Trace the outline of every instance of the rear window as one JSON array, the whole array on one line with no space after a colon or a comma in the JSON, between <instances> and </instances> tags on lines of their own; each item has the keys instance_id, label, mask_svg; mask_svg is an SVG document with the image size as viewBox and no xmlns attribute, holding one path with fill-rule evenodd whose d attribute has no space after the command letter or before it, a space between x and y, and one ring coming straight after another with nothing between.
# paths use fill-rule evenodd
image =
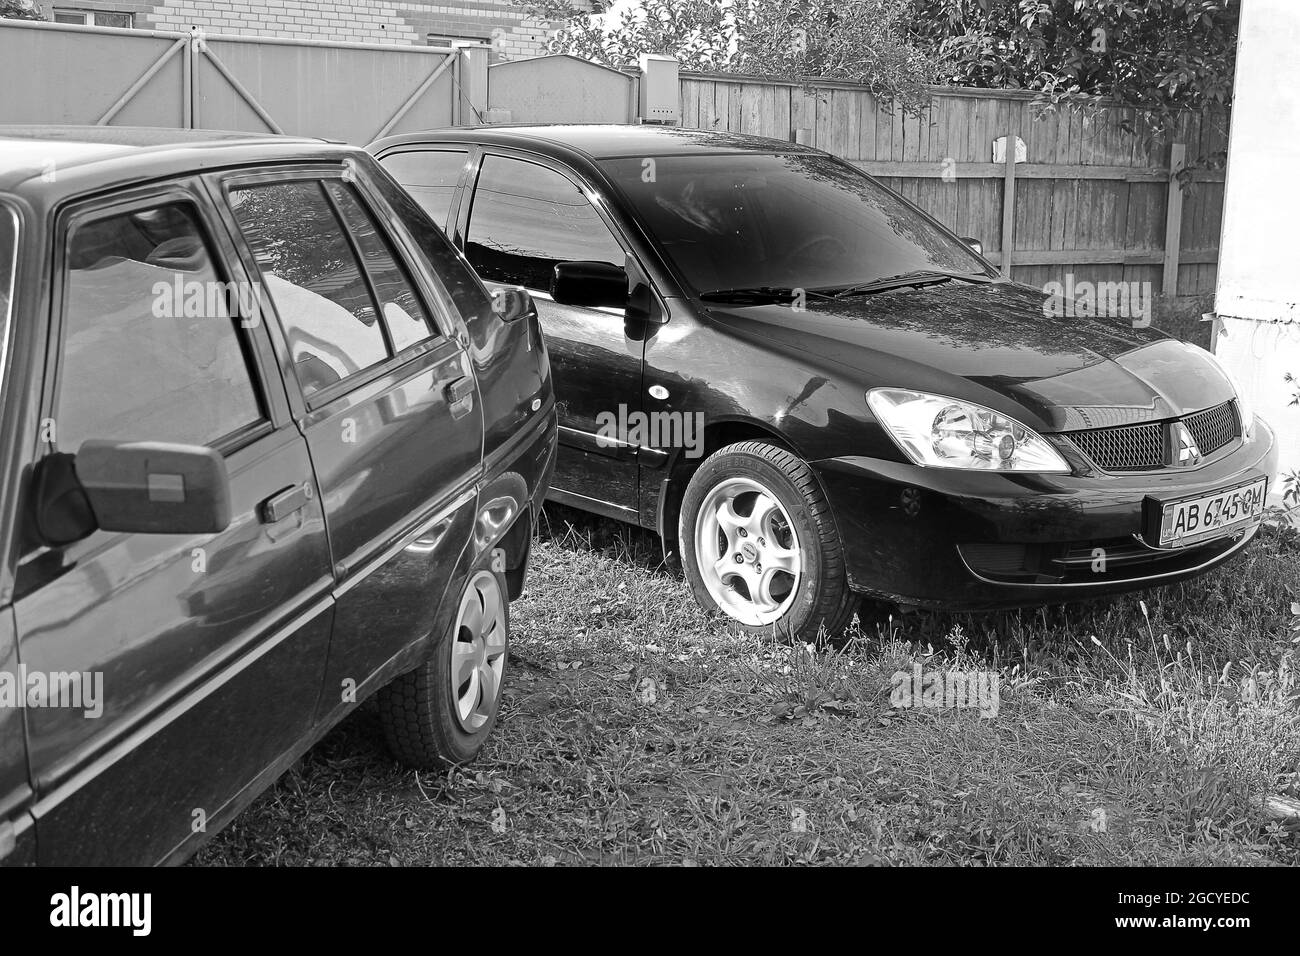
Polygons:
<instances>
[{"instance_id":1,"label":"rear window","mask_svg":"<svg viewBox=\"0 0 1300 956\"><path fill-rule=\"evenodd\" d=\"M303 392L308 396L385 361L391 354L365 275L319 181L301 180L238 188L232 191L232 208L257 261L284 328Z\"/></svg>"}]
</instances>

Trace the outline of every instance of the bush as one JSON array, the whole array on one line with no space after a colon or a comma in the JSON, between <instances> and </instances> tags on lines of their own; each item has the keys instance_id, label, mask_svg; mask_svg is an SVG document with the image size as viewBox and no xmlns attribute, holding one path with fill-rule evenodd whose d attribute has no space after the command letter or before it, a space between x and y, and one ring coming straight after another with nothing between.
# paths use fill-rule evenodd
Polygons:
<instances>
[{"instance_id":1,"label":"bush","mask_svg":"<svg viewBox=\"0 0 1300 956\"><path fill-rule=\"evenodd\" d=\"M0 0L0 18L42 21L47 19L33 0Z\"/></svg>"},{"instance_id":2,"label":"bush","mask_svg":"<svg viewBox=\"0 0 1300 956\"><path fill-rule=\"evenodd\" d=\"M1148 133L1159 133L1171 125L1177 112L1227 106L1231 98L1239 17L1239 0L935 0L913 0L911 36L941 61L944 81L961 86L1036 90L1047 104L1091 101L1105 97L1142 110Z\"/></svg>"}]
</instances>

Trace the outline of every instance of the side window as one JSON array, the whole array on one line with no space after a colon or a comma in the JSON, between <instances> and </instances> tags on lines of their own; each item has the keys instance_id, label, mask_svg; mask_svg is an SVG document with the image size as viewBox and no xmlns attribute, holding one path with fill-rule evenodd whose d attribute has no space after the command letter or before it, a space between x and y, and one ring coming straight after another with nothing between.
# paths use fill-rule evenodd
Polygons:
<instances>
[{"instance_id":1,"label":"side window","mask_svg":"<svg viewBox=\"0 0 1300 956\"><path fill-rule=\"evenodd\" d=\"M74 454L85 439L164 441L211 446L264 418L233 310L230 286L218 274L195 208L186 203L175 202L74 222L67 238L63 304L63 341L54 419L56 447Z\"/></svg>"},{"instance_id":2,"label":"side window","mask_svg":"<svg viewBox=\"0 0 1300 956\"><path fill-rule=\"evenodd\" d=\"M553 266L560 261L593 260L626 266L623 250L582 192L567 178L554 171L534 163L489 155L484 158L474 195L465 251L472 266L486 279L550 291Z\"/></svg>"},{"instance_id":3,"label":"side window","mask_svg":"<svg viewBox=\"0 0 1300 956\"><path fill-rule=\"evenodd\" d=\"M376 177L373 184L414 241L421 256L421 265L430 273L435 294L439 296L438 304L457 312L466 320L471 320L491 309L492 299L479 278L470 267L466 258L456 249L441 228L435 225L427 214L412 198L406 190L387 177Z\"/></svg>"},{"instance_id":4,"label":"side window","mask_svg":"<svg viewBox=\"0 0 1300 956\"><path fill-rule=\"evenodd\" d=\"M340 183L330 182L326 187L339 209L358 246L377 298L395 350L399 352L409 346L430 338L433 334L428 315L421 304L408 274L396 259L388 242L380 233L376 224L352 189Z\"/></svg>"},{"instance_id":5,"label":"side window","mask_svg":"<svg viewBox=\"0 0 1300 956\"><path fill-rule=\"evenodd\" d=\"M365 276L319 181L305 180L235 188L231 193L232 209L260 267L267 294L275 302L304 394L309 395L383 361L391 355Z\"/></svg>"},{"instance_id":6,"label":"side window","mask_svg":"<svg viewBox=\"0 0 1300 956\"><path fill-rule=\"evenodd\" d=\"M468 152L444 150L415 150L389 154L381 160L382 166L400 183L404 186L436 224L445 229L458 181L467 160Z\"/></svg>"}]
</instances>

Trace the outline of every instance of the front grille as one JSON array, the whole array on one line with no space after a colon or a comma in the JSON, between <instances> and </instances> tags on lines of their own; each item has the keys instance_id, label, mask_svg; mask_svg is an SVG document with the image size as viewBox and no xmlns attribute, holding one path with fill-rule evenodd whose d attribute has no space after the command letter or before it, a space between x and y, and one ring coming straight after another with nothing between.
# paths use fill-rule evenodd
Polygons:
<instances>
[{"instance_id":1,"label":"front grille","mask_svg":"<svg viewBox=\"0 0 1300 956\"><path fill-rule=\"evenodd\" d=\"M1165 463L1165 449L1164 426L1159 423L1147 424L1065 433L1093 462L1106 471L1136 471L1163 468Z\"/></svg>"},{"instance_id":2,"label":"front grille","mask_svg":"<svg viewBox=\"0 0 1300 956\"><path fill-rule=\"evenodd\" d=\"M1223 447L1240 435L1240 427L1239 418L1235 403L1229 402L1220 406L1196 414L1183 419L1185 424L1203 455L1207 455Z\"/></svg>"},{"instance_id":3,"label":"front grille","mask_svg":"<svg viewBox=\"0 0 1300 956\"><path fill-rule=\"evenodd\" d=\"M1169 432L1173 422L1156 422L1136 425L1065 432L1066 436L1101 469L1113 472L1129 472L1161 469L1169 464ZM1224 447L1241 434L1239 415L1234 402L1227 403L1189 416L1181 420L1194 440L1202 456L1208 455Z\"/></svg>"}]
</instances>

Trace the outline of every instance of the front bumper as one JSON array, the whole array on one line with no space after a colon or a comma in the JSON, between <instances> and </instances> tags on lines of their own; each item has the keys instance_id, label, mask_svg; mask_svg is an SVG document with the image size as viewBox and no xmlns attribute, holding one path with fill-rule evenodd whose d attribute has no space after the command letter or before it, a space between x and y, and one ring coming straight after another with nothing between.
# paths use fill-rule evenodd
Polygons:
<instances>
[{"instance_id":1,"label":"front bumper","mask_svg":"<svg viewBox=\"0 0 1300 956\"><path fill-rule=\"evenodd\" d=\"M1278 457L1272 431L1260 420L1251 438L1198 468L1091 477L957 471L854 456L812 461L831 504L845 552L850 587L857 591L901 604L949 610L981 610L1055 603L1171 583L1203 573L1244 548L1258 528L1175 551L1154 550L1142 541L1147 496L1168 499L1207 493L1259 476L1274 476Z\"/></svg>"}]
</instances>

